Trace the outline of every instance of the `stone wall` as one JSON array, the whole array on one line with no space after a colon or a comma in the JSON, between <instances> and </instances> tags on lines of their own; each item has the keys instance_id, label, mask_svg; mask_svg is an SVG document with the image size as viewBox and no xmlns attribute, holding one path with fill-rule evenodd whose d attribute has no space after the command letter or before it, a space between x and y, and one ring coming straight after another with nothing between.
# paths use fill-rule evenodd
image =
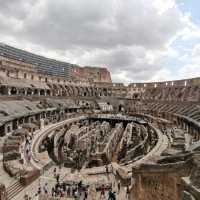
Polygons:
<instances>
[{"instance_id":1,"label":"stone wall","mask_svg":"<svg viewBox=\"0 0 200 200\"><path fill-rule=\"evenodd\" d=\"M133 186L131 192L131 200L180 200L181 198L181 189L182 191L181 184L181 177L185 176L185 175L190 173L190 168L188 164L188 163L181 162L177 164L175 164L155 165L146 165L142 166L138 169L133 169L133 176L135 184Z\"/></svg>"},{"instance_id":2,"label":"stone wall","mask_svg":"<svg viewBox=\"0 0 200 200\"><path fill-rule=\"evenodd\" d=\"M76 80L82 81L86 80L92 82L103 82L110 83L112 82L111 78L110 73L107 69L108 68L94 67L83 67L75 66L73 72L73 79Z\"/></svg>"}]
</instances>

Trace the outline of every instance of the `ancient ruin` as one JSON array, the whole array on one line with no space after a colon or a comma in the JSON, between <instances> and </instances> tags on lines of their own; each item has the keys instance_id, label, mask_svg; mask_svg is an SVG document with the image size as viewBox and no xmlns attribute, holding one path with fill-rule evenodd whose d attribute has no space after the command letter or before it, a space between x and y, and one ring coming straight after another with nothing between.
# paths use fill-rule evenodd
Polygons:
<instances>
[{"instance_id":1,"label":"ancient ruin","mask_svg":"<svg viewBox=\"0 0 200 200\"><path fill-rule=\"evenodd\" d=\"M0 200L38 199L58 199L58 195L63 195L61 199L72 199L75 194L87 191L88 199L98 199L105 191L114 192L118 200L200 200L200 78L161 82L139 83L132 83L127 86L121 83L112 83L108 70L88 67L83 68L67 63L42 57L4 44L0 44L0 155L1 159L0 178ZM84 199L81 195L78 199Z\"/></svg>"}]
</instances>

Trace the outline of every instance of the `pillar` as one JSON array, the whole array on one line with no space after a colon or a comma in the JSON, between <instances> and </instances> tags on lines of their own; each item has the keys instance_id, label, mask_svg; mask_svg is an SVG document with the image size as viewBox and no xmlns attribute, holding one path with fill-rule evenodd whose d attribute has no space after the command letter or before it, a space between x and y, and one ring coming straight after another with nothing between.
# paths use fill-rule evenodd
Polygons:
<instances>
[{"instance_id":1,"label":"pillar","mask_svg":"<svg viewBox=\"0 0 200 200\"><path fill-rule=\"evenodd\" d=\"M11 89L9 87L7 90L7 93L10 97L11 93Z\"/></svg>"}]
</instances>

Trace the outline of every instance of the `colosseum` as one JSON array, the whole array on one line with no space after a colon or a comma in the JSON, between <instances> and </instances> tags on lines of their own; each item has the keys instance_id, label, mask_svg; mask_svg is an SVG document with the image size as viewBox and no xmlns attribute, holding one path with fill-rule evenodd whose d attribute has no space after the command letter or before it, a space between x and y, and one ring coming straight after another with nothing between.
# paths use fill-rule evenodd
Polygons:
<instances>
[{"instance_id":1,"label":"colosseum","mask_svg":"<svg viewBox=\"0 0 200 200\"><path fill-rule=\"evenodd\" d=\"M0 43L0 165L0 200L6 200L39 199L43 200L52 199L73 199L88 200L108 199L104 197L109 193L110 199L127 200L200 200L200 77L190 79L161 82L137 83L132 83L127 86L122 83L112 83L109 71L105 68L82 67L51 59Z\"/></svg>"}]
</instances>

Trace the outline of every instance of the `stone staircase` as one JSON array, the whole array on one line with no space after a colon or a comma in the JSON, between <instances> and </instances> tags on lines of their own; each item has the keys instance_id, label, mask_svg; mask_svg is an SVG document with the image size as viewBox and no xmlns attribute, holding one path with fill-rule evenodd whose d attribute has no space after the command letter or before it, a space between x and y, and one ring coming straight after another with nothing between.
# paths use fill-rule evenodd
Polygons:
<instances>
[{"instance_id":1,"label":"stone staircase","mask_svg":"<svg viewBox=\"0 0 200 200\"><path fill-rule=\"evenodd\" d=\"M7 199L10 200L12 199L24 189L24 186L18 181L20 180L17 181L11 185L6 189L7 195Z\"/></svg>"}]
</instances>

